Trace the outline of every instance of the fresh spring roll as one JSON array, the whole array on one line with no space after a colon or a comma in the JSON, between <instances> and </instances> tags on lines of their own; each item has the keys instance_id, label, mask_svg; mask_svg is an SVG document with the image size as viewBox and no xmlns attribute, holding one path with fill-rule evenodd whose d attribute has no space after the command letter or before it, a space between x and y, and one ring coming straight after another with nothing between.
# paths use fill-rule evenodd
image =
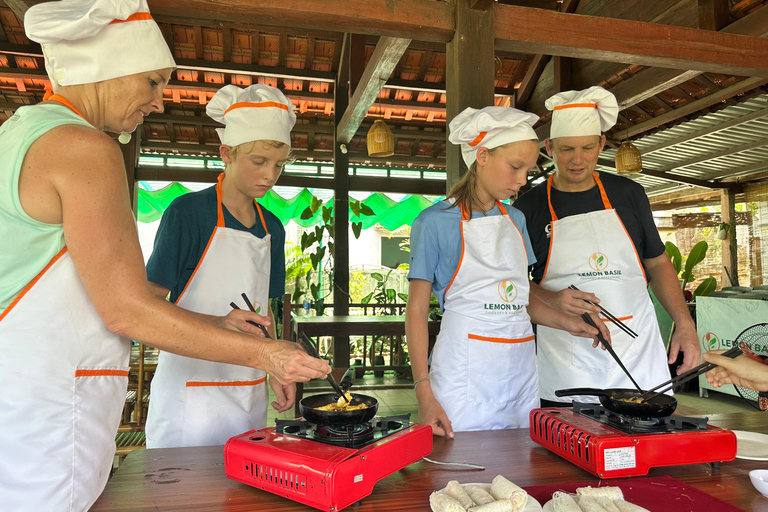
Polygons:
<instances>
[{"instance_id":1,"label":"fresh spring roll","mask_svg":"<svg viewBox=\"0 0 768 512\"><path fill-rule=\"evenodd\" d=\"M620 487L599 487L595 488L590 486L575 489L577 496L581 496L585 495L594 497L601 496L605 497L612 501L623 500L623 493Z\"/></svg>"},{"instance_id":2,"label":"fresh spring roll","mask_svg":"<svg viewBox=\"0 0 768 512\"><path fill-rule=\"evenodd\" d=\"M649 510L642 507L626 501L622 500L618 500L613 502L620 512L650 512Z\"/></svg>"},{"instance_id":3,"label":"fresh spring roll","mask_svg":"<svg viewBox=\"0 0 768 512\"><path fill-rule=\"evenodd\" d=\"M604 496L595 496L594 498L601 507L607 512L621 512L616 506L613 501Z\"/></svg>"},{"instance_id":4,"label":"fresh spring roll","mask_svg":"<svg viewBox=\"0 0 768 512\"><path fill-rule=\"evenodd\" d=\"M555 512L581 512L581 509L577 503L570 494L562 492L554 492L552 500L552 510Z\"/></svg>"},{"instance_id":5,"label":"fresh spring roll","mask_svg":"<svg viewBox=\"0 0 768 512\"><path fill-rule=\"evenodd\" d=\"M459 482L454 480L455 481L449 481L445 489L445 493L452 497L460 503L464 509L468 509L476 505L475 503L470 497L464 489Z\"/></svg>"},{"instance_id":6,"label":"fresh spring roll","mask_svg":"<svg viewBox=\"0 0 768 512\"><path fill-rule=\"evenodd\" d=\"M469 509L469 512L519 512L520 509L516 509L513 504L510 500L503 499L496 501L492 502L482 505L474 507Z\"/></svg>"},{"instance_id":7,"label":"fresh spring roll","mask_svg":"<svg viewBox=\"0 0 768 512\"><path fill-rule=\"evenodd\" d=\"M488 503L495 501L493 497L481 487L474 485L466 487L466 491L470 498L478 505L484 505Z\"/></svg>"},{"instance_id":8,"label":"fresh spring roll","mask_svg":"<svg viewBox=\"0 0 768 512\"><path fill-rule=\"evenodd\" d=\"M465 508L456 500L450 496L444 493L433 492L429 499L431 508L435 512L466 512Z\"/></svg>"},{"instance_id":9,"label":"fresh spring roll","mask_svg":"<svg viewBox=\"0 0 768 512\"><path fill-rule=\"evenodd\" d=\"M583 512L606 512L604 508L597 502L595 497L588 495L583 495L578 498L578 504L582 511Z\"/></svg>"},{"instance_id":10,"label":"fresh spring roll","mask_svg":"<svg viewBox=\"0 0 768 512\"><path fill-rule=\"evenodd\" d=\"M524 509L527 504L528 498L528 493L518 486L511 482L501 475L497 475L492 481L490 493L496 500L507 499L511 501L516 511Z\"/></svg>"}]
</instances>

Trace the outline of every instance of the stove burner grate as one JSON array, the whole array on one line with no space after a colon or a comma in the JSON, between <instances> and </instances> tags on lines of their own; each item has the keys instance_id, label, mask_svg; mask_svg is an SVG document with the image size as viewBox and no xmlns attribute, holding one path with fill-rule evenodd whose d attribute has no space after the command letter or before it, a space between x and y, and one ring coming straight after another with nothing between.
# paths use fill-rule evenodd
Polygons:
<instances>
[{"instance_id":1,"label":"stove burner grate","mask_svg":"<svg viewBox=\"0 0 768 512\"><path fill-rule=\"evenodd\" d=\"M616 413L606 409L599 404L589 404L574 402L573 407L574 412L624 432L629 433L679 432L684 432L700 430L707 430L708 418L697 418L674 415L657 418L650 418L634 417Z\"/></svg>"},{"instance_id":2,"label":"stove burner grate","mask_svg":"<svg viewBox=\"0 0 768 512\"><path fill-rule=\"evenodd\" d=\"M279 433L313 440L324 443L352 448L359 448L377 440L409 427L410 423L410 414L383 417L375 417L369 422L345 425L317 425L302 419L288 420L275 419L275 431Z\"/></svg>"}]
</instances>

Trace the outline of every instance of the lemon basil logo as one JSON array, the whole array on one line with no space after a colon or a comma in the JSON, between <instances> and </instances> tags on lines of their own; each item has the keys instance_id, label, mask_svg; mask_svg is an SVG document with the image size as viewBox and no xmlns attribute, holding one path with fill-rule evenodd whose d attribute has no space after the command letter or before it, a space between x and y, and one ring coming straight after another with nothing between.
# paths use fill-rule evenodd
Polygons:
<instances>
[{"instance_id":1,"label":"lemon basil logo","mask_svg":"<svg viewBox=\"0 0 768 512\"><path fill-rule=\"evenodd\" d=\"M256 301L252 303L254 310L255 313L260 314L262 313L262 308L263 308L260 302Z\"/></svg>"},{"instance_id":2,"label":"lemon basil logo","mask_svg":"<svg viewBox=\"0 0 768 512\"><path fill-rule=\"evenodd\" d=\"M517 297L517 289L512 281L508 280L502 280L498 285L498 291L499 295L503 301L508 303L514 301Z\"/></svg>"},{"instance_id":3,"label":"lemon basil logo","mask_svg":"<svg viewBox=\"0 0 768 512\"><path fill-rule=\"evenodd\" d=\"M716 334L709 332L703 336L703 342L707 350L716 350L720 348L720 341L716 335Z\"/></svg>"},{"instance_id":4,"label":"lemon basil logo","mask_svg":"<svg viewBox=\"0 0 768 512\"><path fill-rule=\"evenodd\" d=\"M608 260L606 256L602 253L596 252L591 255L588 262L591 269L595 271L601 271L605 269L608 264Z\"/></svg>"}]
</instances>

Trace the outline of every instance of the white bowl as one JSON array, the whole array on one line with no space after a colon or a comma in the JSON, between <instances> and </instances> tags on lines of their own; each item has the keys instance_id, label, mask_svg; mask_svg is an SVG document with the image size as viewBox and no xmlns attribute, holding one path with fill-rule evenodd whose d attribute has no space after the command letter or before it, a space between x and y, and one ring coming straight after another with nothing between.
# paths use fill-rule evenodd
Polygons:
<instances>
[{"instance_id":1,"label":"white bowl","mask_svg":"<svg viewBox=\"0 0 768 512\"><path fill-rule=\"evenodd\" d=\"M763 496L768 497L768 470L764 469L759 469L757 470L753 470L749 472L749 476L752 484Z\"/></svg>"}]
</instances>

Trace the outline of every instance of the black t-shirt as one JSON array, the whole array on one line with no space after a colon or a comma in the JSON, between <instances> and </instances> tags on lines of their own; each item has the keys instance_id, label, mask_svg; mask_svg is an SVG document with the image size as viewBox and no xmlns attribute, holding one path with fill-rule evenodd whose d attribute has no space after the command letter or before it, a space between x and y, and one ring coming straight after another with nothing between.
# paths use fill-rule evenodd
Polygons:
<instances>
[{"instance_id":1,"label":"black t-shirt","mask_svg":"<svg viewBox=\"0 0 768 512\"><path fill-rule=\"evenodd\" d=\"M627 230L641 260L657 257L666 251L654 222L650 205L642 186L629 179L609 173L599 172L599 176L609 200ZM524 213L531 241L537 261L532 268L532 278L537 284L541 281L547 262L550 240L547 236L548 226L552 221L547 200L547 183L545 182L528 191L514 202L514 206ZM570 216L604 209L598 185L588 190L580 192L564 192L552 188L552 203L556 216L560 219ZM647 278L650 282L650 277L646 271Z\"/></svg>"}]
</instances>

